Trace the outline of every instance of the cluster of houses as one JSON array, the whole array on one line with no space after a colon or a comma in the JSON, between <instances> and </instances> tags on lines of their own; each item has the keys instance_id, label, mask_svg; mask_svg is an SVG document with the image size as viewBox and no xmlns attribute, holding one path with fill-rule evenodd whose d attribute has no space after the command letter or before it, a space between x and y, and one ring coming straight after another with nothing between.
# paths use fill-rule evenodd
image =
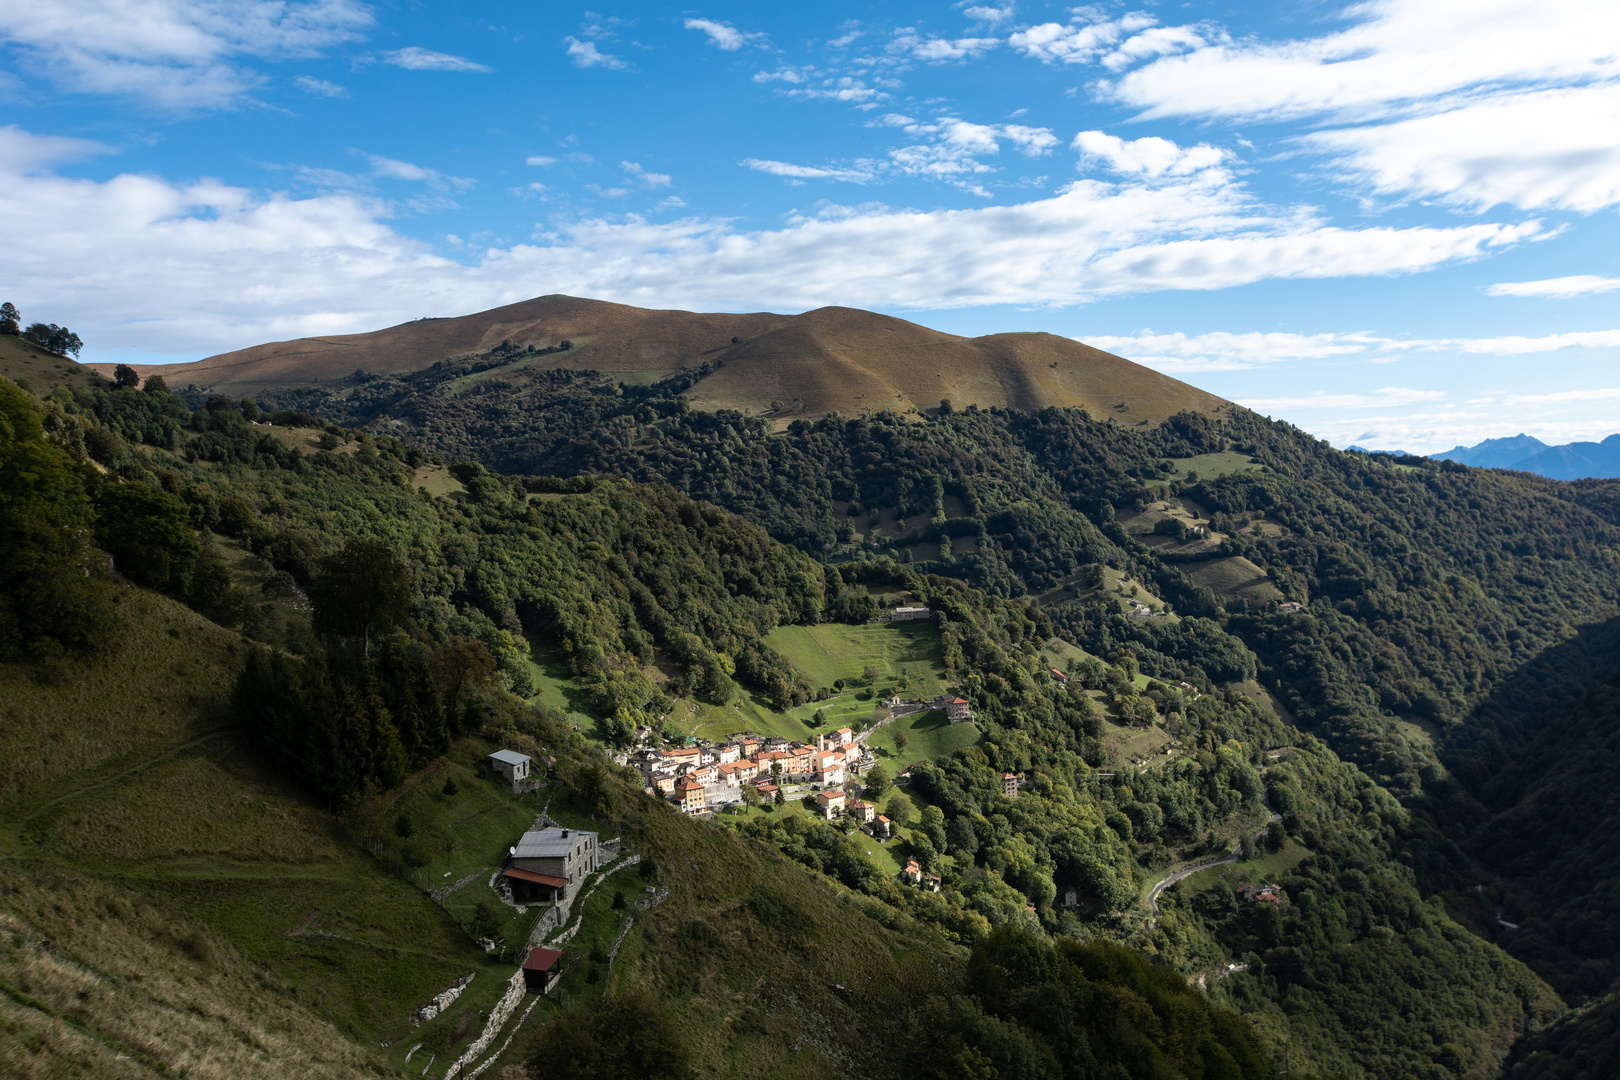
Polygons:
<instances>
[{"instance_id":1,"label":"cluster of houses","mask_svg":"<svg viewBox=\"0 0 1620 1080\"><path fill-rule=\"evenodd\" d=\"M781 785L810 783L829 788L840 787L869 763L869 754L849 727L818 735L813 744L794 742L779 737L765 738L743 734L723 744L700 743L694 746L662 750L646 749L628 757L625 763L643 772L647 793L672 799L685 813L700 815L710 813L716 806L738 801L745 786L754 788L765 799L775 799Z\"/></svg>"}]
</instances>

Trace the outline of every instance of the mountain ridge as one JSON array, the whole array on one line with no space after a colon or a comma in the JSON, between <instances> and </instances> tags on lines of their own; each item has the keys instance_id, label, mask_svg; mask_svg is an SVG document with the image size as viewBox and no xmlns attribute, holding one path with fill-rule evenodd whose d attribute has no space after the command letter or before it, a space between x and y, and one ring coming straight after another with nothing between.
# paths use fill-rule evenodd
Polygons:
<instances>
[{"instance_id":1,"label":"mountain ridge","mask_svg":"<svg viewBox=\"0 0 1620 1080\"><path fill-rule=\"evenodd\" d=\"M789 315L770 313L705 313L646 309L554 294L457 318L419 320L367 333L266 343L188 363L141 366L137 371L238 398L306 385L335 386L361 372L398 377L423 371L442 361L500 354L506 369L491 377L511 381L545 370L591 370L622 375L631 383L651 382L696 369L703 373L685 395L694 407L709 411L732 409L788 418L888 410L904 412L973 405L1038 411L1048 407L1076 407L1138 427L1156 423L1184 410L1213 416L1232 406L1219 397L1073 339L1047 333L1003 333L967 338L862 309L830 307ZM110 376L116 364L85 365Z\"/></svg>"},{"instance_id":2,"label":"mountain ridge","mask_svg":"<svg viewBox=\"0 0 1620 1080\"><path fill-rule=\"evenodd\" d=\"M1599 442L1582 441L1552 446L1522 432L1516 436L1488 439L1471 447L1459 445L1445 452L1427 455L1414 455L1402 450L1372 450L1356 445L1346 447L1350 452L1402 457L1419 456L1477 467L1525 472L1555 480L1599 479L1620 477L1620 434L1612 435Z\"/></svg>"}]
</instances>

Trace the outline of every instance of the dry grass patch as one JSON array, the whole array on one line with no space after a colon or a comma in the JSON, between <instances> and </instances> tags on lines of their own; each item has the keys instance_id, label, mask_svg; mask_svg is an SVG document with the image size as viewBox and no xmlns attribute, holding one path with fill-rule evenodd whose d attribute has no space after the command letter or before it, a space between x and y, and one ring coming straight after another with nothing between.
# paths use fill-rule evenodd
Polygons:
<instances>
[{"instance_id":1,"label":"dry grass patch","mask_svg":"<svg viewBox=\"0 0 1620 1080\"><path fill-rule=\"evenodd\" d=\"M250 1077L285 1078L361 1076L372 1073L374 1058L289 997L274 981L252 971L235 950L199 924L170 917L128 890L62 871L26 870L9 866L0 869L0 1010L0 1073L34 1077L142 1077L179 1074L204 1080Z\"/></svg>"}]
</instances>

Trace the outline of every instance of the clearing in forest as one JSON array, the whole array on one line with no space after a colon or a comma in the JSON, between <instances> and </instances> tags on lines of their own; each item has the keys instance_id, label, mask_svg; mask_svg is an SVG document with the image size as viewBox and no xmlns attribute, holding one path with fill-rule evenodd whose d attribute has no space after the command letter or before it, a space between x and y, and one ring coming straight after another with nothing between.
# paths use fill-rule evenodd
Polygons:
<instances>
[{"instance_id":1,"label":"clearing in forest","mask_svg":"<svg viewBox=\"0 0 1620 1080\"><path fill-rule=\"evenodd\" d=\"M910 698L932 697L945 691L943 660L937 629L927 620L898 623L873 623L858 625L827 623L810 626L783 626L773 631L766 642L787 657L814 687L832 687L837 680L866 685L865 670L868 665L876 667L880 689L896 683L901 695Z\"/></svg>"}]
</instances>

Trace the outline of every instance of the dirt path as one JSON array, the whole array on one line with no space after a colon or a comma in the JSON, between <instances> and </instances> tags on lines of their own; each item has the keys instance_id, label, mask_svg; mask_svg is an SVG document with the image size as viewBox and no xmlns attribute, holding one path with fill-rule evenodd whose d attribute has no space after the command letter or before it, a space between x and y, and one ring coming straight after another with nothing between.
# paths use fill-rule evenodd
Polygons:
<instances>
[{"instance_id":1,"label":"dirt path","mask_svg":"<svg viewBox=\"0 0 1620 1080\"><path fill-rule=\"evenodd\" d=\"M180 744L174 745L156 755L116 772L81 785L46 802L36 805L0 828L0 855L8 855L13 851L26 823L34 818L87 793L117 782L169 759L183 752L225 735L239 731L239 726L231 725L214 729Z\"/></svg>"}]
</instances>

